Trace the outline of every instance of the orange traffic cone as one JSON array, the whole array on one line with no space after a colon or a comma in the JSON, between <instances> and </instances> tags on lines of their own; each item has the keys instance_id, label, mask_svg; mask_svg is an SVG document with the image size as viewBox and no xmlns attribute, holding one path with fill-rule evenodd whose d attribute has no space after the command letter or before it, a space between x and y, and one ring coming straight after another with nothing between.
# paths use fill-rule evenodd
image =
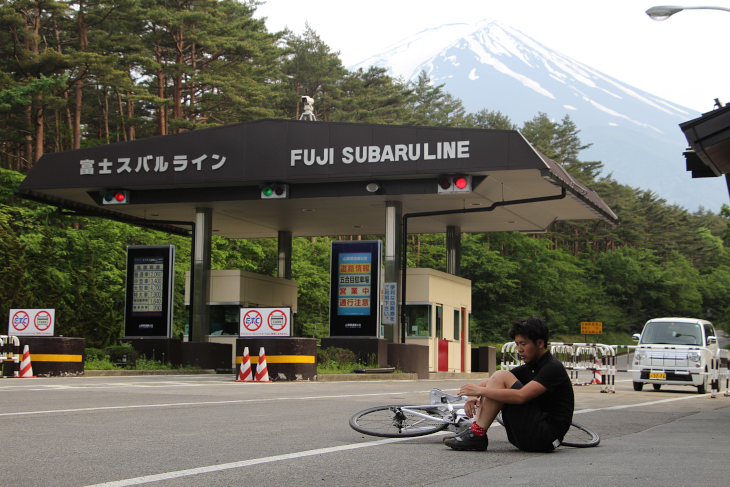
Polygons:
<instances>
[{"instance_id":1,"label":"orange traffic cone","mask_svg":"<svg viewBox=\"0 0 730 487\"><path fill-rule=\"evenodd\" d=\"M260 347L259 358L256 370L256 382L271 382L268 375L268 371L267 367L265 354L264 347Z\"/></svg>"},{"instance_id":2,"label":"orange traffic cone","mask_svg":"<svg viewBox=\"0 0 730 487\"><path fill-rule=\"evenodd\" d=\"M23 352L23 357L21 363L20 378L34 378L31 361L29 350L29 346L25 344Z\"/></svg>"},{"instance_id":3,"label":"orange traffic cone","mask_svg":"<svg viewBox=\"0 0 730 487\"><path fill-rule=\"evenodd\" d=\"M236 382L245 382L254 380L251 368L249 353L248 347L245 347L244 350L241 365L239 371L238 380L237 378Z\"/></svg>"},{"instance_id":4,"label":"orange traffic cone","mask_svg":"<svg viewBox=\"0 0 730 487\"><path fill-rule=\"evenodd\" d=\"M601 371L597 368L600 367L600 362L596 357L595 362L596 370L594 370L594 377L592 381L593 384L602 384L602 376Z\"/></svg>"}]
</instances>

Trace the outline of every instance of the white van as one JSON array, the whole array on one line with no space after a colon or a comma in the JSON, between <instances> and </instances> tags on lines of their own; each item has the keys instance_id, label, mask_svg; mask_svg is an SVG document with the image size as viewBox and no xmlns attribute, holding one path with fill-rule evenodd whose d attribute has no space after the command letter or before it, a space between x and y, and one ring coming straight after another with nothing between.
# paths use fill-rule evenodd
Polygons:
<instances>
[{"instance_id":1,"label":"white van","mask_svg":"<svg viewBox=\"0 0 730 487\"><path fill-rule=\"evenodd\" d=\"M718 348L716 332L711 322L705 320L688 318L658 318L647 321L641 334L636 334L632 337L638 344L630 367L635 391L641 391L645 383L651 383L656 391L663 385L684 385L697 387L699 393L703 394L708 391L710 383L710 359L717 354Z\"/></svg>"}]
</instances>

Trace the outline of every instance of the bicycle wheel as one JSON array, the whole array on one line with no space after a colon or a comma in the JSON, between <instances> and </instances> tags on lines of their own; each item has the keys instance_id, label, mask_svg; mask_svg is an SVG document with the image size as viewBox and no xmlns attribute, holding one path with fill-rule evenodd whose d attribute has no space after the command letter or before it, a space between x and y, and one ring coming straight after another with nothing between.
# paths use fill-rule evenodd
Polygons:
<instances>
[{"instance_id":1,"label":"bicycle wheel","mask_svg":"<svg viewBox=\"0 0 730 487\"><path fill-rule=\"evenodd\" d=\"M412 437L430 434L445 429L449 424L444 411L438 408L424 407L392 406L381 406L368 409L355 414L349 421L350 426L356 431L373 436L397 438L395 437ZM425 418L402 410L404 407L430 417Z\"/></svg>"},{"instance_id":2,"label":"bicycle wheel","mask_svg":"<svg viewBox=\"0 0 730 487\"><path fill-rule=\"evenodd\" d=\"M567 446L579 448L596 447L600 442L600 436L587 427L576 422L572 422L571 426L565 436L561 444L563 446ZM496 418L499 423L504 427L501 411Z\"/></svg>"},{"instance_id":3,"label":"bicycle wheel","mask_svg":"<svg viewBox=\"0 0 730 487\"><path fill-rule=\"evenodd\" d=\"M579 448L596 447L600 442L600 436L587 427L576 422L572 422L571 426L565 436L561 445Z\"/></svg>"}]
</instances>

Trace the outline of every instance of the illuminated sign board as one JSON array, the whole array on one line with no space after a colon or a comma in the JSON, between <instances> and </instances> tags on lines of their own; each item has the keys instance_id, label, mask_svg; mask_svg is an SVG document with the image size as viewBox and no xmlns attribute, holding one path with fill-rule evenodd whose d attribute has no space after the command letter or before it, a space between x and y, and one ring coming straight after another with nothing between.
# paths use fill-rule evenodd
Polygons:
<instances>
[{"instance_id":1,"label":"illuminated sign board","mask_svg":"<svg viewBox=\"0 0 730 487\"><path fill-rule=\"evenodd\" d=\"M161 246L128 246L124 337L161 337L168 338L172 336L172 312L174 281L174 265L175 247L168 245Z\"/></svg>"},{"instance_id":2,"label":"illuminated sign board","mask_svg":"<svg viewBox=\"0 0 730 487\"><path fill-rule=\"evenodd\" d=\"M330 336L362 336L377 337L380 323L379 301L380 297L381 241L333 241L331 258L330 325Z\"/></svg>"}]
</instances>

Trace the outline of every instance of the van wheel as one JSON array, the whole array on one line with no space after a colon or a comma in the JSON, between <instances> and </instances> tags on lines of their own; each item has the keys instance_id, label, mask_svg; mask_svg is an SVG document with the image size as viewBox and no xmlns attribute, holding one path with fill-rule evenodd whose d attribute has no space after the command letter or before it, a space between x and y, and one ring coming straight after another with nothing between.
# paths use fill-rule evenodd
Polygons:
<instances>
[{"instance_id":1,"label":"van wheel","mask_svg":"<svg viewBox=\"0 0 730 487\"><path fill-rule=\"evenodd\" d=\"M633 386L635 391L642 391L644 384L643 382L633 382Z\"/></svg>"},{"instance_id":2,"label":"van wheel","mask_svg":"<svg viewBox=\"0 0 730 487\"><path fill-rule=\"evenodd\" d=\"M655 390L660 390L661 388L661 384L653 384L654 391Z\"/></svg>"},{"instance_id":3,"label":"van wheel","mask_svg":"<svg viewBox=\"0 0 730 487\"><path fill-rule=\"evenodd\" d=\"M698 392L698 394L705 394L707 390L707 376L704 376L703 382L701 385L697 386Z\"/></svg>"}]
</instances>

